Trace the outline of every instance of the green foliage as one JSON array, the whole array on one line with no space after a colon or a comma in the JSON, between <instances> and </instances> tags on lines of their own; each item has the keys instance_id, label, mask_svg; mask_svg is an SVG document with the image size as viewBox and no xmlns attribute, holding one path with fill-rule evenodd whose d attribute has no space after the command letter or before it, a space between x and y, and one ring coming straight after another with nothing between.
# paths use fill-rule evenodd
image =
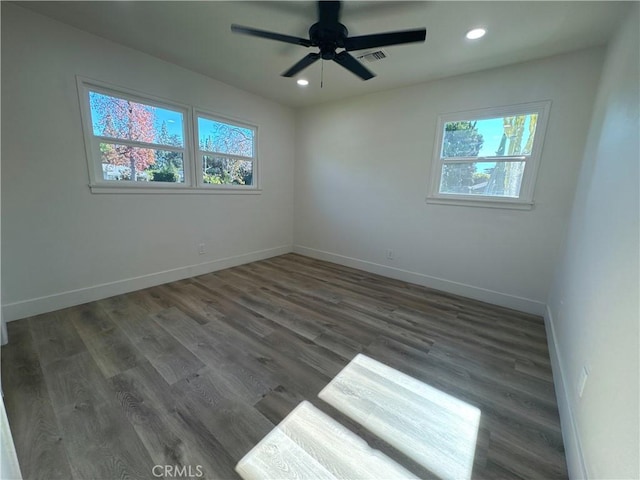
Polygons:
<instances>
[{"instance_id":1,"label":"green foliage","mask_svg":"<svg viewBox=\"0 0 640 480\"><path fill-rule=\"evenodd\" d=\"M209 184L215 184L217 185L226 184L233 183L229 181L229 178L222 175L217 175L205 173L203 175L204 183Z\"/></svg>"},{"instance_id":2,"label":"green foliage","mask_svg":"<svg viewBox=\"0 0 640 480\"><path fill-rule=\"evenodd\" d=\"M223 184L248 185L252 184L252 164L248 161L238 160L226 157L204 155L204 167L203 178L205 183L222 185Z\"/></svg>"},{"instance_id":3,"label":"green foliage","mask_svg":"<svg viewBox=\"0 0 640 480\"><path fill-rule=\"evenodd\" d=\"M173 167L167 167L165 168L151 171L153 182L177 182L179 179L179 175L177 170Z\"/></svg>"}]
</instances>

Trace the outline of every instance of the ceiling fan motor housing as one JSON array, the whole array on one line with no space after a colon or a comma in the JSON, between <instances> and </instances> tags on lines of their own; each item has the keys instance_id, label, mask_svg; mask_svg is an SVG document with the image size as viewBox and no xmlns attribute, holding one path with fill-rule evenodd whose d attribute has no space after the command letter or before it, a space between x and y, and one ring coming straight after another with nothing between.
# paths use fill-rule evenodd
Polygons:
<instances>
[{"instance_id":1,"label":"ceiling fan motor housing","mask_svg":"<svg viewBox=\"0 0 640 480\"><path fill-rule=\"evenodd\" d=\"M336 54L335 50L338 48L344 48L344 41L348 36L348 30L342 23L324 24L319 22L312 25L309 30L309 37L313 46L319 47L321 55L324 60L333 60Z\"/></svg>"}]
</instances>

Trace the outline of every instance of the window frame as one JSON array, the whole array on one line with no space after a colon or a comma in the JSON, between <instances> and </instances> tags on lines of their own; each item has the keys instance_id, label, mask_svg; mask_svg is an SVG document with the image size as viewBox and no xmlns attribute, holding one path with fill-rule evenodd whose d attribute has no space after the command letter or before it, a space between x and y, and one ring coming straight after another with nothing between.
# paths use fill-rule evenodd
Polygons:
<instances>
[{"instance_id":1,"label":"window frame","mask_svg":"<svg viewBox=\"0 0 640 480\"><path fill-rule=\"evenodd\" d=\"M80 117L84 140L89 179L89 187L92 193L143 194L260 194L258 160L258 126L249 122L209 111L189 105L165 99L124 87L77 75L76 80L79 98ZM141 104L176 111L183 114L183 148L137 141L94 135L89 96L91 91L137 102ZM212 117L217 120L246 128L251 128L254 132L252 186L232 185L220 185L204 184L201 173L202 167L198 159L199 145L197 122L197 113L203 113L206 118ZM104 181L99 146L101 141L116 144L122 144L157 150L183 151L184 182L158 182L148 181L140 182L109 180Z\"/></svg>"},{"instance_id":2,"label":"window frame","mask_svg":"<svg viewBox=\"0 0 640 480\"><path fill-rule=\"evenodd\" d=\"M521 209L531 209L534 204L533 196L541 157L551 104L550 100L541 101L441 114L438 114L430 178L426 203L498 208ZM529 155L505 156L454 157L443 159L442 154L445 124L449 122L481 120L520 115L524 115L537 113L538 117L532 150ZM440 188L444 165L450 163L508 162L509 161L525 161L519 198L483 195L473 195L441 193Z\"/></svg>"},{"instance_id":3,"label":"window frame","mask_svg":"<svg viewBox=\"0 0 640 480\"><path fill-rule=\"evenodd\" d=\"M195 148L195 164L197 168L196 172L196 184L198 188L209 190L243 191L246 192L260 190L259 186L258 135L259 127L255 125L228 116L224 116L196 107L193 111L193 117ZM247 157L231 154L205 151L200 149L200 143L199 118L205 119L252 130L253 134L253 157ZM204 182L202 167L202 155L212 154L239 160L250 160L252 163L252 185L246 185L224 184L225 185L209 184Z\"/></svg>"}]
</instances>

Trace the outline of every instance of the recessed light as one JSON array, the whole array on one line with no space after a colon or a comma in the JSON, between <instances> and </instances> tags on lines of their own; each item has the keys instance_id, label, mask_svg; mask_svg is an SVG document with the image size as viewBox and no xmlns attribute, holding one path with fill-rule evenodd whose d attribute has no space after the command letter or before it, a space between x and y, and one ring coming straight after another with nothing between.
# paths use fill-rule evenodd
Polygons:
<instances>
[{"instance_id":1,"label":"recessed light","mask_svg":"<svg viewBox=\"0 0 640 480\"><path fill-rule=\"evenodd\" d=\"M309 81L305 79L298 79L297 82L298 85L301 86L307 86L309 83Z\"/></svg>"},{"instance_id":2,"label":"recessed light","mask_svg":"<svg viewBox=\"0 0 640 480\"><path fill-rule=\"evenodd\" d=\"M478 39L482 37L486 34L486 30L483 28L476 28L467 32L466 37L468 39L473 40Z\"/></svg>"}]
</instances>

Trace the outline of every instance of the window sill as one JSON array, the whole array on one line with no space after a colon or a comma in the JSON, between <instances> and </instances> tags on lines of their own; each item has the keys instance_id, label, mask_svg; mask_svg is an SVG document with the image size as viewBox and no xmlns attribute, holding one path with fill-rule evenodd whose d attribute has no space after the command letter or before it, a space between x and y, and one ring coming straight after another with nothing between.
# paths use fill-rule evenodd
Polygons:
<instances>
[{"instance_id":1,"label":"window sill","mask_svg":"<svg viewBox=\"0 0 640 480\"><path fill-rule=\"evenodd\" d=\"M501 200L469 198L455 197L451 198L441 197L430 197L432 196L426 198L426 203L448 205L474 207L494 208L505 209L526 210L530 210L534 207L534 202L528 202L516 200Z\"/></svg>"},{"instance_id":2,"label":"window sill","mask_svg":"<svg viewBox=\"0 0 640 480\"><path fill-rule=\"evenodd\" d=\"M229 194L254 195L263 193L261 189L255 188L219 187L201 187L179 186L145 186L133 185L129 186L117 185L108 185L101 184L97 185L89 185L92 194L164 194L206 194Z\"/></svg>"}]
</instances>

